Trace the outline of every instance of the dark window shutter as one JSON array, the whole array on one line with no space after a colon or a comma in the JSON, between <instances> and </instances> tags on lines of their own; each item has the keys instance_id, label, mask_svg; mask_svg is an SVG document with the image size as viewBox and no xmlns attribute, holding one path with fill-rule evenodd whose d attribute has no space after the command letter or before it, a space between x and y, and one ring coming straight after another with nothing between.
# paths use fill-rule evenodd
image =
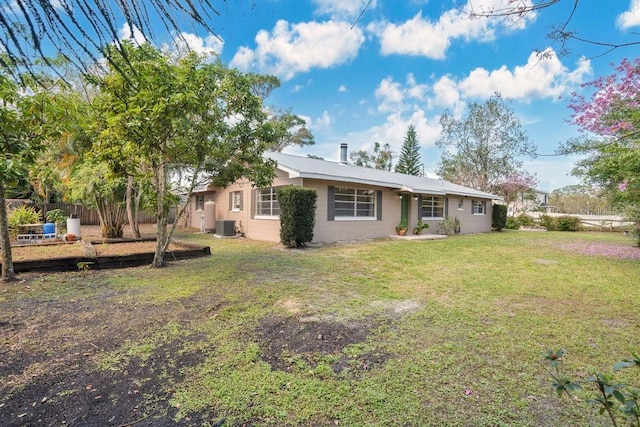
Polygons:
<instances>
[{"instance_id":1,"label":"dark window shutter","mask_svg":"<svg viewBox=\"0 0 640 427\"><path fill-rule=\"evenodd\" d=\"M418 220L421 220L423 215L422 210L423 195L419 194L417 200L417 214Z\"/></svg>"},{"instance_id":2,"label":"dark window shutter","mask_svg":"<svg viewBox=\"0 0 640 427\"><path fill-rule=\"evenodd\" d=\"M229 210L230 212L233 208L233 192L230 192L229 195Z\"/></svg>"},{"instance_id":3,"label":"dark window shutter","mask_svg":"<svg viewBox=\"0 0 640 427\"><path fill-rule=\"evenodd\" d=\"M334 221L335 219L335 187L333 186L328 186L327 215L327 220L330 221Z\"/></svg>"},{"instance_id":4,"label":"dark window shutter","mask_svg":"<svg viewBox=\"0 0 640 427\"><path fill-rule=\"evenodd\" d=\"M376 191L376 211L377 221L381 221L382 219L382 200L383 196L382 191Z\"/></svg>"},{"instance_id":5,"label":"dark window shutter","mask_svg":"<svg viewBox=\"0 0 640 427\"><path fill-rule=\"evenodd\" d=\"M252 219L255 218L255 213L257 208L256 205L256 194L258 190L256 189L251 191L251 217Z\"/></svg>"},{"instance_id":6,"label":"dark window shutter","mask_svg":"<svg viewBox=\"0 0 640 427\"><path fill-rule=\"evenodd\" d=\"M446 197L444 197L444 216L447 217L448 217L449 213L448 198Z\"/></svg>"},{"instance_id":7,"label":"dark window shutter","mask_svg":"<svg viewBox=\"0 0 640 427\"><path fill-rule=\"evenodd\" d=\"M243 191L240 191L239 193L240 199L239 210L242 211L243 209Z\"/></svg>"}]
</instances>

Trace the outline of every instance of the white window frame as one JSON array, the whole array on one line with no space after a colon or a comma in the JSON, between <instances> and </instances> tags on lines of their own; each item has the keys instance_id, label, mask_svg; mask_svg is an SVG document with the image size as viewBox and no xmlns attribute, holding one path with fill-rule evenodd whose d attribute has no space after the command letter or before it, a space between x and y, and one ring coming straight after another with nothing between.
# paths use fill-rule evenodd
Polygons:
<instances>
[{"instance_id":1,"label":"white window frame","mask_svg":"<svg viewBox=\"0 0 640 427\"><path fill-rule=\"evenodd\" d=\"M256 189L255 206L255 214L254 218L261 219L279 219L279 215L280 209L279 204L277 200L277 187L269 187L265 188ZM263 204L268 205L269 214L261 214L261 207ZM269 196L268 200L262 200L263 195ZM277 211L277 214L273 213Z\"/></svg>"},{"instance_id":2,"label":"white window frame","mask_svg":"<svg viewBox=\"0 0 640 427\"><path fill-rule=\"evenodd\" d=\"M232 207L231 212L239 212L241 211L242 201L242 191L233 191L231 196L232 204L231 202Z\"/></svg>"},{"instance_id":3,"label":"white window frame","mask_svg":"<svg viewBox=\"0 0 640 427\"><path fill-rule=\"evenodd\" d=\"M462 197L460 197L458 201L458 203L457 207L458 211L464 211L464 198Z\"/></svg>"},{"instance_id":4,"label":"white window frame","mask_svg":"<svg viewBox=\"0 0 640 427\"><path fill-rule=\"evenodd\" d=\"M486 201L478 200L473 200L472 203L472 211L473 215L486 215Z\"/></svg>"},{"instance_id":5,"label":"white window frame","mask_svg":"<svg viewBox=\"0 0 640 427\"><path fill-rule=\"evenodd\" d=\"M335 187L334 196L334 221L368 221L377 220L377 191L369 189L346 187ZM358 209L359 206L369 206L368 212L372 215L359 216L358 212L363 209ZM338 200L338 196L353 196L353 200ZM344 207L338 207L339 204L346 205L352 205L352 209L347 209ZM351 215L345 215L344 212L348 210L351 211ZM370 194L364 194L365 192Z\"/></svg>"},{"instance_id":6,"label":"white window frame","mask_svg":"<svg viewBox=\"0 0 640 427\"><path fill-rule=\"evenodd\" d=\"M446 204L446 200L444 196L436 196L422 195L422 198L420 208L420 215L422 220L436 220L443 219L445 214ZM431 201L431 205L427 207L431 209L431 214L433 215L434 211L439 207L436 203L438 199L441 201L442 215L440 216L425 216L425 202Z\"/></svg>"}]
</instances>

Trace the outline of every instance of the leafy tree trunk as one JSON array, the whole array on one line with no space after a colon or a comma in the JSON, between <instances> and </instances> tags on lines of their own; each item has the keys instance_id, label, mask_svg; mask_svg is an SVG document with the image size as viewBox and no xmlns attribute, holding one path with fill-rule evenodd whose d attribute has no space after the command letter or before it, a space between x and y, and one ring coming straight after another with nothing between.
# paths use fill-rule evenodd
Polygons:
<instances>
[{"instance_id":1,"label":"leafy tree trunk","mask_svg":"<svg viewBox=\"0 0 640 427\"><path fill-rule=\"evenodd\" d=\"M96 199L96 205L101 224L101 232L103 238L122 238L123 234L123 228L126 223L126 210L117 202L109 201L101 199Z\"/></svg>"},{"instance_id":2,"label":"leafy tree trunk","mask_svg":"<svg viewBox=\"0 0 640 427\"><path fill-rule=\"evenodd\" d=\"M1 179L0 181L0 237L1 239L0 243L2 247L1 251L2 253L2 268L1 275L2 281L6 282L15 281L15 273L12 258L10 237L9 234L8 218L6 205L6 201L4 196L5 192L5 186Z\"/></svg>"},{"instance_id":3,"label":"leafy tree trunk","mask_svg":"<svg viewBox=\"0 0 640 427\"><path fill-rule=\"evenodd\" d=\"M168 213L169 209L165 200L166 184L166 177L167 175L166 166L162 161L160 164L154 167L154 181L156 192L156 206L157 220L156 224L157 230L157 235L156 248L152 265L153 268L164 267L164 257L168 242L169 237L167 233Z\"/></svg>"},{"instance_id":4,"label":"leafy tree trunk","mask_svg":"<svg viewBox=\"0 0 640 427\"><path fill-rule=\"evenodd\" d=\"M134 178L130 175L127 179L126 200L126 204L128 220L131 230L135 238L141 238L141 234L139 228L138 217L140 198L141 193L135 191L134 186Z\"/></svg>"}]
</instances>

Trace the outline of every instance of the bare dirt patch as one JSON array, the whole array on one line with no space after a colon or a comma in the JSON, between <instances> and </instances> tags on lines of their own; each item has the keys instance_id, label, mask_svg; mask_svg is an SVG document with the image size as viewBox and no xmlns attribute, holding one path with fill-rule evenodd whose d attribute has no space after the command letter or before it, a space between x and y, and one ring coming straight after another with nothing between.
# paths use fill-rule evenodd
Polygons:
<instances>
[{"instance_id":1,"label":"bare dirt patch","mask_svg":"<svg viewBox=\"0 0 640 427\"><path fill-rule=\"evenodd\" d=\"M18 302L0 299L0 423L3 427L24 426L174 426L178 425L199 426L205 423L207 414L190 414L179 420L175 420L177 409L170 402L176 383L184 381L185 369L200 363L213 348L206 338L188 330L178 336L154 341L152 351L143 357L135 355L118 359L111 370L104 368L102 361L114 354L121 354L128 341L140 342L158 333L158 325L187 324L199 313L215 309L220 303L206 298L191 302L187 307L179 302L159 306L151 305L140 306L133 300L122 300L118 291L109 288L107 281L109 271L89 271L87 275L65 274L64 281L75 289L73 300L52 295L50 300L22 298ZM27 272L11 292L27 294L46 276ZM83 292L90 288L93 297L84 299Z\"/></svg>"},{"instance_id":2,"label":"bare dirt patch","mask_svg":"<svg viewBox=\"0 0 640 427\"><path fill-rule=\"evenodd\" d=\"M286 371L292 371L300 368L302 363L303 368L316 369L320 363L328 361L334 373L338 373L348 370L352 373L371 369L382 364L388 359L388 355L378 352L372 351L350 356L345 350L349 345L364 343L372 328L376 326L374 322L355 322L348 324L331 321L308 321L304 322L299 319L291 317L265 319L260 325L257 332L260 342L262 359L274 369Z\"/></svg>"}]
</instances>

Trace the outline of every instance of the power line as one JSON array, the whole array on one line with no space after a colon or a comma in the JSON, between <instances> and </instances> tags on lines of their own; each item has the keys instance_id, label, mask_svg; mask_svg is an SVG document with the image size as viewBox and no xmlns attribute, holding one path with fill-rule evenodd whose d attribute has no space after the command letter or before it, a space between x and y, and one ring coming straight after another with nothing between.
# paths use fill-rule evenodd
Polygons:
<instances>
[{"instance_id":1,"label":"power line","mask_svg":"<svg viewBox=\"0 0 640 427\"><path fill-rule=\"evenodd\" d=\"M367 4L355 21L350 28L351 29L353 29L357 23L364 14L372 2L372 0L369 0Z\"/></svg>"}]
</instances>

